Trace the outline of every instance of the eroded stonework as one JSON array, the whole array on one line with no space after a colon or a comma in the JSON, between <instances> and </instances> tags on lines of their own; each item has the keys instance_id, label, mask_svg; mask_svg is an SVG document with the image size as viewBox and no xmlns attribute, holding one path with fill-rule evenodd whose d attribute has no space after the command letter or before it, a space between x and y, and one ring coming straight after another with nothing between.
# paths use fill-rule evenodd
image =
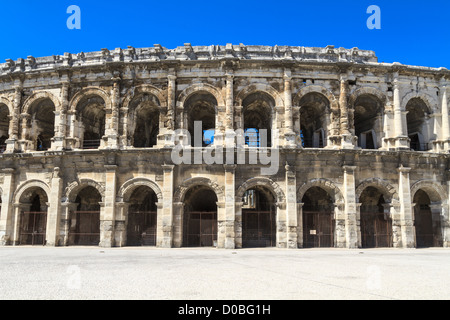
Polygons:
<instances>
[{"instance_id":1,"label":"eroded stonework","mask_svg":"<svg viewBox=\"0 0 450 320\"><path fill-rule=\"evenodd\" d=\"M173 50L156 45L152 48L131 48L39 58L30 57L0 64L0 184L1 189L0 244L5 245L99 245L103 247L145 245L162 247L215 246L229 249L260 246L275 246L280 248L329 247L343 248L449 246L449 179L448 175L450 140L448 100L449 70L378 62L374 52L357 49L253 46L235 45L194 47L186 44ZM278 155L276 174L265 176L261 174L262 163L252 164L247 160L261 149L260 140L241 149L235 133L269 131L268 147ZM223 147L232 148L232 162L195 164L195 151L216 152ZM213 131L215 143L192 147L186 133L193 134L195 121L202 121L201 132ZM192 152L192 164L174 164L172 150L179 145ZM245 165L236 161L241 154L245 157Z\"/></svg>"}]
</instances>

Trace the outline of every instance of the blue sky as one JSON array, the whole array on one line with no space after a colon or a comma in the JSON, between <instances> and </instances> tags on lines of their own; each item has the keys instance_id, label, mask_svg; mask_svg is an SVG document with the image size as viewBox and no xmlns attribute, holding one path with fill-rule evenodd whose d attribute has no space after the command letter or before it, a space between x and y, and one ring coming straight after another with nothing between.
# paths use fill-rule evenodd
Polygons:
<instances>
[{"instance_id":1,"label":"blue sky","mask_svg":"<svg viewBox=\"0 0 450 320\"><path fill-rule=\"evenodd\" d=\"M255 0L199 1L195 0L185 1L158 1L116 0L102 1L70 0L12 1L0 0L1 6L0 28L1 32L0 63L9 58L14 60L32 55L37 57L61 54L68 52L74 53L96 51L105 48L148 47L158 43L167 48L174 48L188 42L194 45L223 45L228 44L314 46L322 47L333 45L350 49L354 47L375 51L380 62L399 62L403 64L450 68L450 0L411 1L399 0L347 0L295 1L281 0L275 1ZM369 5L378 5L381 9L381 30L369 30L365 24L369 16L366 12ZM78 5L81 9L81 30L69 30L65 24L69 16L66 11L70 5Z\"/></svg>"}]
</instances>

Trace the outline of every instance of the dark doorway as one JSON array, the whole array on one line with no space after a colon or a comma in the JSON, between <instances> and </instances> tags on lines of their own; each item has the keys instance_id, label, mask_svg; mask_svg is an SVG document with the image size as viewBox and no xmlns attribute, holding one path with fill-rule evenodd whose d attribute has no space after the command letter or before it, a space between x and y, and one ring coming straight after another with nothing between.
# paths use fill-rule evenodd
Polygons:
<instances>
[{"instance_id":1,"label":"dark doorway","mask_svg":"<svg viewBox=\"0 0 450 320\"><path fill-rule=\"evenodd\" d=\"M434 218L430 205L431 205L430 199L427 193L420 189L416 194L414 198L415 207L414 212L414 216L415 220L414 222L416 234L416 248L438 247L443 247L440 225L440 216L438 215Z\"/></svg>"},{"instance_id":2,"label":"dark doorway","mask_svg":"<svg viewBox=\"0 0 450 320\"><path fill-rule=\"evenodd\" d=\"M361 223L361 239L363 248L374 248L391 247L393 246L392 227L392 220L386 212L384 206L385 202L384 197L379 190L373 187L367 187L360 196L361 206L360 211Z\"/></svg>"},{"instance_id":3,"label":"dark doorway","mask_svg":"<svg viewBox=\"0 0 450 320\"><path fill-rule=\"evenodd\" d=\"M275 201L273 195L267 190L263 188L256 188L247 191L244 196L243 202L242 219L243 228L242 237L242 244L244 248L265 247L276 247L276 214Z\"/></svg>"},{"instance_id":4,"label":"dark doorway","mask_svg":"<svg viewBox=\"0 0 450 320\"><path fill-rule=\"evenodd\" d=\"M70 233L70 243L79 246L98 246L100 241L100 203L102 200L100 193L93 187L85 187L78 195L76 201L77 205L77 211L73 212L72 215Z\"/></svg>"},{"instance_id":5,"label":"dark doorway","mask_svg":"<svg viewBox=\"0 0 450 320\"><path fill-rule=\"evenodd\" d=\"M156 194L149 187L141 186L134 191L130 199L130 205L128 211L127 240L127 246L156 246L157 234L157 209L156 204L158 200Z\"/></svg>"},{"instance_id":6,"label":"dark doorway","mask_svg":"<svg viewBox=\"0 0 450 320\"><path fill-rule=\"evenodd\" d=\"M302 202L304 203L303 210L303 248L325 248L334 247L334 237L335 225L333 209L333 201L326 191L318 187L313 187L306 192Z\"/></svg>"},{"instance_id":7,"label":"dark doorway","mask_svg":"<svg viewBox=\"0 0 450 320\"><path fill-rule=\"evenodd\" d=\"M27 211L22 212L21 216L20 231L20 238L19 242L23 245L45 245L46 241L47 213L46 206L45 204L46 200L42 199L42 194L41 196L33 192L30 209Z\"/></svg>"},{"instance_id":8,"label":"dark doorway","mask_svg":"<svg viewBox=\"0 0 450 320\"><path fill-rule=\"evenodd\" d=\"M183 226L183 247L216 247L218 226L217 217L217 197L214 191L205 186L198 186L190 189L187 193L185 199L185 210Z\"/></svg>"}]
</instances>

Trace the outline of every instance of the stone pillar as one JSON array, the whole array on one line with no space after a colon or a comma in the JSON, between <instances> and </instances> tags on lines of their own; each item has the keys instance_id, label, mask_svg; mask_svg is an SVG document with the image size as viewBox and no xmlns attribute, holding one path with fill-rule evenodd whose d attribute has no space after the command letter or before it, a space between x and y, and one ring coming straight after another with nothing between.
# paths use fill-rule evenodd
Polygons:
<instances>
[{"instance_id":1,"label":"stone pillar","mask_svg":"<svg viewBox=\"0 0 450 320\"><path fill-rule=\"evenodd\" d=\"M234 119L234 75L228 72L226 83L226 112L225 135L225 146L231 148L235 148L235 142Z\"/></svg>"},{"instance_id":2,"label":"stone pillar","mask_svg":"<svg viewBox=\"0 0 450 320\"><path fill-rule=\"evenodd\" d=\"M171 248L175 245L174 232L174 221L175 207L173 203L174 183L174 165L163 165L164 176L163 180L162 201L162 208L158 210L158 215L161 211L161 229L158 233L157 242L157 246L163 248ZM178 244L181 246L181 243Z\"/></svg>"},{"instance_id":3,"label":"stone pillar","mask_svg":"<svg viewBox=\"0 0 450 320\"><path fill-rule=\"evenodd\" d=\"M14 153L18 149L19 133L19 128L20 112L22 96L22 87L21 85L15 88L13 104L13 112L10 117L9 130L9 137L6 143L7 145L5 153Z\"/></svg>"},{"instance_id":4,"label":"stone pillar","mask_svg":"<svg viewBox=\"0 0 450 320\"><path fill-rule=\"evenodd\" d=\"M285 71L284 83L285 117L285 130L284 134L285 138L285 146L290 147L296 147L295 133L293 129L294 128L293 123L293 117L292 94L292 82L291 84L292 79L290 75L290 71L288 72Z\"/></svg>"},{"instance_id":5,"label":"stone pillar","mask_svg":"<svg viewBox=\"0 0 450 320\"><path fill-rule=\"evenodd\" d=\"M174 133L176 128L175 123L176 113L175 115L176 107L176 82L177 76L172 74L173 75L168 75L168 96L167 105L168 103L167 110L167 121L166 130L167 130L165 138L165 144L168 146L174 146Z\"/></svg>"},{"instance_id":6,"label":"stone pillar","mask_svg":"<svg viewBox=\"0 0 450 320\"><path fill-rule=\"evenodd\" d=\"M176 248L181 248L183 245L183 232L184 210L184 203L180 202L175 202L177 203L173 203L173 220L174 224L173 229L173 247Z\"/></svg>"},{"instance_id":7,"label":"stone pillar","mask_svg":"<svg viewBox=\"0 0 450 320\"><path fill-rule=\"evenodd\" d=\"M104 200L104 205L102 208L100 219L100 247L110 248L114 246L114 237L115 215L115 209L117 181L116 177L117 165L105 165L106 174L106 186Z\"/></svg>"},{"instance_id":8,"label":"stone pillar","mask_svg":"<svg viewBox=\"0 0 450 320\"><path fill-rule=\"evenodd\" d=\"M411 196L410 187L411 189L410 182L409 173L412 168L406 168L402 166L398 169L399 173L399 189L400 211L400 223L402 243L403 248L415 248L415 241L413 219L413 214Z\"/></svg>"},{"instance_id":9,"label":"stone pillar","mask_svg":"<svg viewBox=\"0 0 450 320\"><path fill-rule=\"evenodd\" d=\"M12 226L12 221L13 209L12 202L13 204L14 186L14 169L9 168L7 169L3 169L4 178L2 188L2 196L1 194L2 201L0 221L0 246L5 246L11 244Z\"/></svg>"},{"instance_id":10,"label":"stone pillar","mask_svg":"<svg viewBox=\"0 0 450 320\"><path fill-rule=\"evenodd\" d=\"M60 242L60 232L61 210L61 203L63 188L63 179L59 176L60 168L56 167L54 170L52 179L51 180L51 185L49 199L49 207L47 213L47 228L46 245L53 247L58 246Z\"/></svg>"},{"instance_id":11,"label":"stone pillar","mask_svg":"<svg viewBox=\"0 0 450 320\"><path fill-rule=\"evenodd\" d=\"M344 188L345 210L345 221L346 247L350 249L358 248L358 238L356 217L357 211L356 213L355 177L354 172L357 167L351 166L344 166Z\"/></svg>"},{"instance_id":12,"label":"stone pillar","mask_svg":"<svg viewBox=\"0 0 450 320\"><path fill-rule=\"evenodd\" d=\"M444 141L443 142L443 150L446 151L450 151L450 129L449 112L448 103L447 86L448 85L444 84L441 86L442 104L442 118L441 135L440 140Z\"/></svg>"},{"instance_id":13,"label":"stone pillar","mask_svg":"<svg viewBox=\"0 0 450 320\"><path fill-rule=\"evenodd\" d=\"M235 241L236 237L235 228L236 219L235 210L235 205L234 201L235 197L235 173L236 165L224 165L225 171L225 206L224 211L225 211L223 224L225 236L223 248L228 249L235 249L236 247Z\"/></svg>"},{"instance_id":14,"label":"stone pillar","mask_svg":"<svg viewBox=\"0 0 450 320\"><path fill-rule=\"evenodd\" d=\"M243 233L242 226L242 207L243 205L242 198L238 199L239 198L235 198L235 218L236 216L235 225L235 248L240 249L241 249L243 245L242 238L242 231Z\"/></svg>"},{"instance_id":15,"label":"stone pillar","mask_svg":"<svg viewBox=\"0 0 450 320\"><path fill-rule=\"evenodd\" d=\"M59 109L55 112L57 127L55 131L55 135L53 139L52 146L51 150L61 151L65 149L66 145L65 141L67 132L67 114L69 107L69 82L63 82L61 90L61 105Z\"/></svg>"},{"instance_id":16,"label":"stone pillar","mask_svg":"<svg viewBox=\"0 0 450 320\"><path fill-rule=\"evenodd\" d=\"M116 207L115 230L115 246L118 247L122 247L126 246L127 242L127 227L128 208L129 204L124 202L120 202L116 201Z\"/></svg>"},{"instance_id":17,"label":"stone pillar","mask_svg":"<svg viewBox=\"0 0 450 320\"><path fill-rule=\"evenodd\" d=\"M29 211L30 205L26 204L15 203L11 206L13 206L13 212L12 227L11 244L14 246L20 245L20 223L21 213L27 211Z\"/></svg>"},{"instance_id":18,"label":"stone pillar","mask_svg":"<svg viewBox=\"0 0 450 320\"><path fill-rule=\"evenodd\" d=\"M393 100L394 106L393 104L394 110L394 127L395 145L396 149L409 149L409 139L406 133L406 129L403 124L407 121L403 119L405 116L405 112L402 111L401 104L401 99L400 84L398 78L398 73L394 73L394 89Z\"/></svg>"},{"instance_id":19,"label":"stone pillar","mask_svg":"<svg viewBox=\"0 0 450 320\"><path fill-rule=\"evenodd\" d=\"M26 113L22 113L21 115L20 113L21 125L21 139L19 140L20 150L23 152L29 151L30 147L30 141L28 140L30 135L29 132L29 128L28 124L32 116Z\"/></svg>"},{"instance_id":20,"label":"stone pillar","mask_svg":"<svg viewBox=\"0 0 450 320\"><path fill-rule=\"evenodd\" d=\"M334 205L335 232L334 238L335 246L337 248L346 248L347 244L347 231L346 224L347 218L345 208L347 203L343 202L336 202Z\"/></svg>"},{"instance_id":21,"label":"stone pillar","mask_svg":"<svg viewBox=\"0 0 450 320\"><path fill-rule=\"evenodd\" d=\"M357 139L356 137L352 135L350 131L348 103L348 82L345 75L341 75L340 84L340 96L339 100L340 110L341 115L340 116L340 123L341 143L341 147L345 149L351 149L355 148Z\"/></svg>"},{"instance_id":22,"label":"stone pillar","mask_svg":"<svg viewBox=\"0 0 450 320\"><path fill-rule=\"evenodd\" d=\"M287 249L298 249L298 219L297 198L296 175L295 168L288 165L286 167L286 209L287 231Z\"/></svg>"},{"instance_id":23,"label":"stone pillar","mask_svg":"<svg viewBox=\"0 0 450 320\"><path fill-rule=\"evenodd\" d=\"M108 148L113 149L118 149L118 140L119 136L118 134L119 122L120 100L120 83L121 77L114 77L112 80L114 81L113 86L111 98L111 114L110 125L109 129L106 134L108 139Z\"/></svg>"}]
</instances>

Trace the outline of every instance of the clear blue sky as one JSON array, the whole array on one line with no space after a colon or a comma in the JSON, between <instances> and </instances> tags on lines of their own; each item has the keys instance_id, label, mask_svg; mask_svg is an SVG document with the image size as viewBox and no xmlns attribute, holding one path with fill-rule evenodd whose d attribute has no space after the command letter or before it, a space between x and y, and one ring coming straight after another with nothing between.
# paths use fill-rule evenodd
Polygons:
<instances>
[{"instance_id":1,"label":"clear blue sky","mask_svg":"<svg viewBox=\"0 0 450 320\"><path fill-rule=\"evenodd\" d=\"M187 1L88 0L71 0L11 1L1 0L0 28L1 32L0 53L0 63L9 58L14 60L32 55L38 57L62 54L66 52L74 53L96 51L105 48L148 47L158 44L171 49L189 42L193 45L223 45L228 44L313 46L324 47L331 44L338 47L374 50L381 62L397 62L413 65L450 68L450 0L409 1L401 0L323 0L319 1L289 0L267 1L263 0ZM78 5L81 9L81 30L69 30L65 24L69 16L66 12L69 5ZM369 16L366 11L370 5L378 5L381 9L381 30L369 30L365 24Z\"/></svg>"}]
</instances>

